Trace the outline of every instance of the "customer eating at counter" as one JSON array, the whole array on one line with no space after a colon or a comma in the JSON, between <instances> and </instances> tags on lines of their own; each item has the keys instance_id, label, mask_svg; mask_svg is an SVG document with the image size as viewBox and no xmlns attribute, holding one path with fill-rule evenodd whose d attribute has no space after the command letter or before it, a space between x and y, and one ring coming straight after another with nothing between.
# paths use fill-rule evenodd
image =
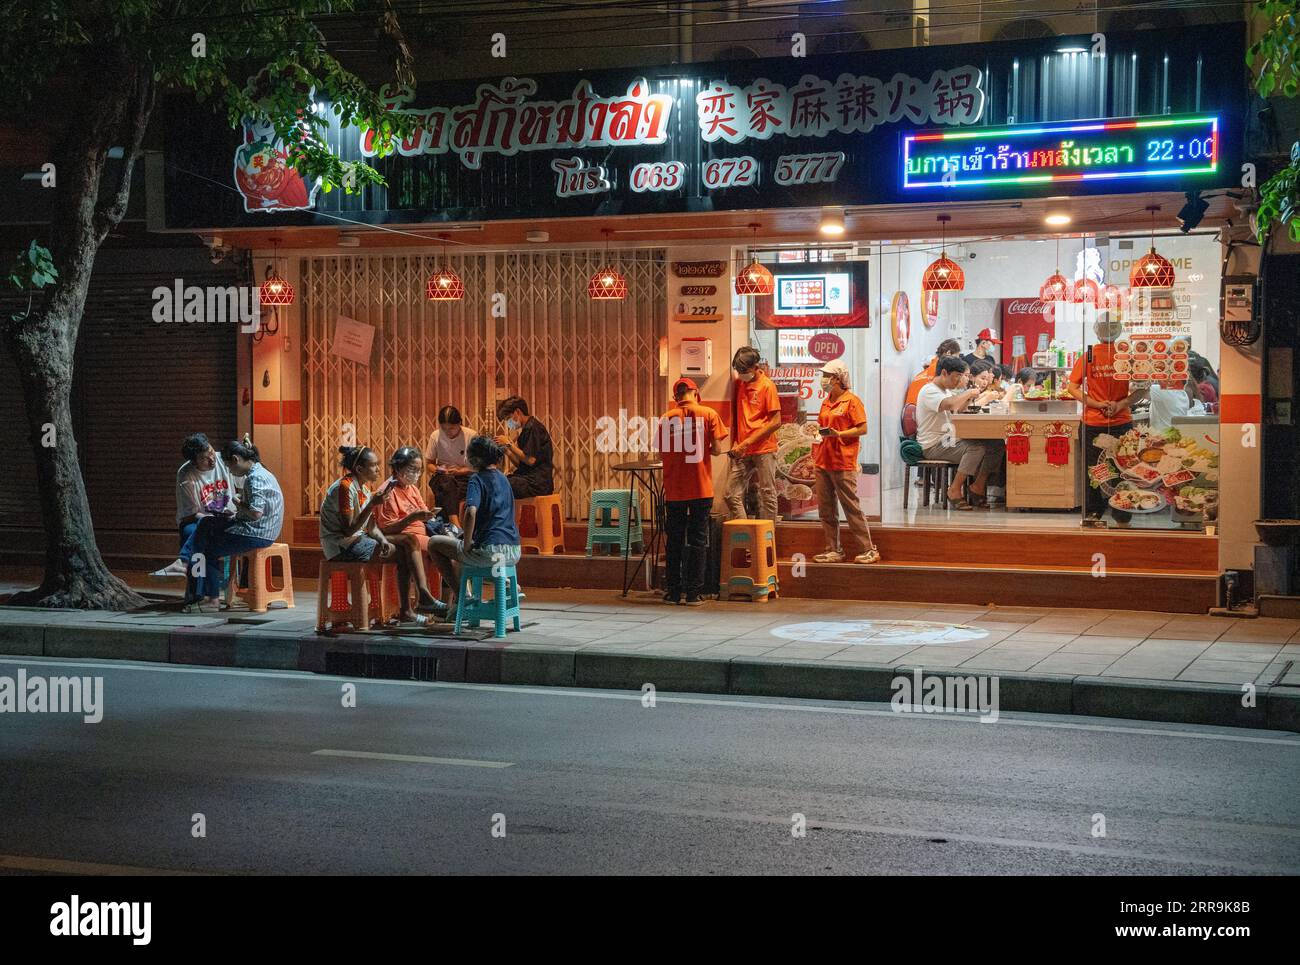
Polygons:
<instances>
[{"instance_id":1,"label":"customer eating at counter","mask_svg":"<svg viewBox=\"0 0 1300 965\"><path fill-rule=\"evenodd\" d=\"M856 563L869 564L879 562L880 556L873 543L867 521L860 507L857 491L857 480L860 470L858 459L860 439L868 429L865 408L860 398L849 390L850 378L848 369L843 361L833 360L821 369L821 386L826 395L819 412L819 441L814 445L815 487L826 545L825 551L813 557L816 562L838 563L844 560L839 537L839 514L841 506L850 530L861 546L862 552L854 558Z\"/></svg>"},{"instance_id":2,"label":"customer eating at counter","mask_svg":"<svg viewBox=\"0 0 1300 965\"><path fill-rule=\"evenodd\" d=\"M936 353L926 364L924 368L914 377L908 388L905 399L905 405L915 405L921 388L934 378L936 373L938 360L943 357L960 355L960 343L955 339L949 338L940 342L937 348Z\"/></svg>"},{"instance_id":3,"label":"customer eating at counter","mask_svg":"<svg viewBox=\"0 0 1300 965\"><path fill-rule=\"evenodd\" d=\"M1004 446L996 440L957 440L951 422L952 413L962 411L969 405L989 401L993 396L976 388L962 388L968 379L968 364L959 357L947 357L939 360L937 376L919 392L917 407L917 441L921 445L924 458L956 463L958 468L946 495L956 509L969 512L978 505L987 506L986 495L990 475L1000 469L1004 455ZM972 502L963 497L963 488L969 479Z\"/></svg>"},{"instance_id":4,"label":"customer eating at counter","mask_svg":"<svg viewBox=\"0 0 1300 965\"><path fill-rule=\"evenodd\" d=\"M1091 461L1096 438L1104 433L1118 438L1133 428L1132 404L1146 397L1146 389L1130 389L1131 381L1117 378L1114 365L1114 342L1122 332L1122 321L1108 311L1097 312L1093 328L1099 343L1091 347L1076 362L1068 379L1067 390L1072 397L1084 404L1084 461ZM1108 499L1101 489L1089 486L1084 497L1088 519L1100 520Z\"/></svg>"}]
</instances>

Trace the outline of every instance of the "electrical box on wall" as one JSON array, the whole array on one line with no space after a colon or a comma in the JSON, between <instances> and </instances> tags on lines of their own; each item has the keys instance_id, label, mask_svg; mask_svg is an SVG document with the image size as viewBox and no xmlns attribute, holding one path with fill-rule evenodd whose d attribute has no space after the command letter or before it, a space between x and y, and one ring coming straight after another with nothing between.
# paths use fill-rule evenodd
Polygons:
<instances>
[{"instance_id":1,"label":"electrical box on wall","mask_svg":"<svg viewBox=\"0 0 1300 965\"><path fill-rule=\"evenodd\" d=\"M681 374L685 376L699 376L705 378L712 377L712 339L705 337L688 337L681 340Z\"/></svg>"}]
</instances>

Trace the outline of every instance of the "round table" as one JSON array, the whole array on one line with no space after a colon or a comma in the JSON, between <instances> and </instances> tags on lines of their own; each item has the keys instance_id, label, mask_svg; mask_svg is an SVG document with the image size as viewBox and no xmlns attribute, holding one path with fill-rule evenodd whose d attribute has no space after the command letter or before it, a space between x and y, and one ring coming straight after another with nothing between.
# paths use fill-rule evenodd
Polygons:
<instances>
[{"instance_id":1,"label":"round table","mask_svg":"<svg viewBox=\"0 0 1300 965\"><path fill-rule=\"evenodd\" d=\"M650 539L642 539L643 550L629 576L632 516L630 512L626 515L623 585L622 596L627 597L631 587L643 565L649 564L646 576L647 589L655 589L658 581L659 548L665 512L662 480L663 463L655 458L614 464L610 467L613 471L629 473L628 491L631 504L639 504L639 493L643 489L650 495L652 504Z\"/></svg>"}]
</instances>

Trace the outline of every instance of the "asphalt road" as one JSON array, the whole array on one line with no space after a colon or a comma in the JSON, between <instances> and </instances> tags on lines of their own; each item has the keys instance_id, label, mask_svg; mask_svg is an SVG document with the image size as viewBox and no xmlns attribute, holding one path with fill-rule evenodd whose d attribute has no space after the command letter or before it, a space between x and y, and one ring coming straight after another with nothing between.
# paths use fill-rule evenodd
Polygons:
<instances>
[{"instance_id":1,"label":"asphalt road","mask_svg":"<svg viewBox=\"0 0 1300 965\"><path fill-rule=\"evenodd\" d=\"M74 715L0 713L0 870L93 872L91 865L233 873L466 873L1207 874L1300 873L1300 738L1281 733L1024 715L987 723L948 715L894 714L887 705L658 694L654 708L627 692L356 681L356 707L343 707L343 679L305 674L0 657L0 673L102 675L105 717L93 725ZM791 834L801 814L807 834ZM200 813L206 836L192 834ZM1106 836L1094 834L1102 814Z\"/></svg>"}]
</instances>

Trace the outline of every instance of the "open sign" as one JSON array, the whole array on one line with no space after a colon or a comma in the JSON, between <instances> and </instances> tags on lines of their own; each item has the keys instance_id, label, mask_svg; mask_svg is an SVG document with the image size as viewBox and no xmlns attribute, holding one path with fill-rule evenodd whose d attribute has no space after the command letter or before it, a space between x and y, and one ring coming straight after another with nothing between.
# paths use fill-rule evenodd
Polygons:
<instances>
[{"instance_id":1,"label":"open sign","mask_svg":"<svg viewBox=\"0 0 1300 965\"><path fill-rule=\"evenodd\" d=\"M820 333L811 337L808 344L809 354L815 359L822 362L828 362L840 358L845 352L845 343L841 338L833 333Z\"/></svg>"}]
</instances>

